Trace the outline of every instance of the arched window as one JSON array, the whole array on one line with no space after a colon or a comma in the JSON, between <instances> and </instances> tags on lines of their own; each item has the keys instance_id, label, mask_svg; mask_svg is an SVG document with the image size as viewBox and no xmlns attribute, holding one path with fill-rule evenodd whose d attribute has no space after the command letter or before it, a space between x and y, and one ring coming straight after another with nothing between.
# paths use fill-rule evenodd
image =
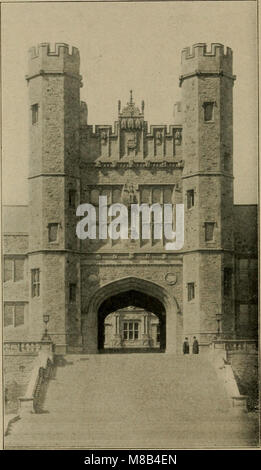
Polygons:
<instances>
[{"instance_id":1,"label":"arched window","mask_svg":"<svg viewBox=\"0 0 261 470\"><path fill-rule=\"evenodd\" d=\"M121 202L121 191L118 187L117 189L113 189L112 196L112 202L115 203Z\"/></svg>"},{"instance_id":2,"label":"arched window","mask_svg":"<svg viewBox=\"0 0 261 470\"><path fill-rule=\"evenodd\" d=\"M152 203L161 203L161 189L155 188L154 190L153 188L152 197Z\"/></svg>"},{"instance_id":3,"label":"arched window","mask_svg":"<svg viewBox=\"0 0 261 470\"><path fill-rule=\"evenodd\" d=\"M141 203L148 203L149 205L150 201L150 189L146 188L144 188L143 190L142 188L141 195Z\"/></svg>"},{"instance_id":4,"label":"arched window","mask_svg":"<svg viewBox=\"0 0 261 470\"><path fill-rule=\"evenodd\" d=\"M94 205L98 205L99 203L99 197L100 193L99 190L93 189L91 192L91 203Z\"/></svg>"},{"instance_id":5,"label":"arched window","mask_svg":"<svg viewBox=\"0 0 261 470\"><path fill-rule=\"evenodd\" d=\"M171 204L172 202L172 189L170 188L165 188L164 191L164 203L167 204Z\"/></svg>"}]
</instances>

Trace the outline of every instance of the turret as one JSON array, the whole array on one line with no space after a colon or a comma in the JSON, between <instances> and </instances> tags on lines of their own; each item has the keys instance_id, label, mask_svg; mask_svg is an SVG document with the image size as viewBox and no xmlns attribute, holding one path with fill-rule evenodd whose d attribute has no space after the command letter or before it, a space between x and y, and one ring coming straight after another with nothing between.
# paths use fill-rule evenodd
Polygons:
<instances>
[{"instance_id":1,"label":"turret","mask_svg":"<svg viewBox=\"0 0 261 470\"><path fill-rule=\"evenodd\" d=\"M34 277L34 270L39 270L35 276L40 279L40 295L32 295L30 312L33 331L39 331L42 327L42 315L47 312L50 316L50 331L60 331L59 341L65 344L68 317L72 318L75 312L69 314L69 308L76 309L75 304L70 305L69 297L70 285L74 291L73 297L77 297L76 292L79 285L79 269L77 258L72 253L80 247L75 233L76 219L75 210L80 198L79 162L80 100L81 77L79 73L80 59L78 49L73 47L70 53L68 44L56 44L53 51L48 44L44 43L30 49L27 80L29 92L29 120L30 142L29 175L29 194L30 236L29 243L31 271Z\"/></svg>"},{"instance_id":2,"label":"turret","mask_svg":"<svg viewBox=\"0 0 261 470\"><path fill-rule=\"evenodd\" d=\"M36 47L32 47L29 49L28 60L28 74L26 78L29 79L33 78L39 74L43 75L47 73L66 73L76 77L76 79L81 80L81 76L79 75L80 59L79 50L73 46L71 52L68 45L63 43L56 43L53 51L51 51L50 43L41 43Z\"/></svg>"},{"instance_id":3,"label":"turret","mask_svg":"<svg viewBox=\"0 0 261 470\"><path fill-rule=\"evenodd\" d=\"M210 50L207 50L207 45L204 43L199 43L194 45L190 48L188 47L182 50L181 57L182 70L181 81L185 79L185 75L197 72L203 73L212 72L218 73L222 72L231 76L232 76L232 51L228 46L225 53L223 44L216 43L212 43Z\"/></svg>"},{"instance_id":4,"label":"turret","mask_svg":"<svg viewBox=\"0 0 261 470\"><path fill-rule=\"evenodd\" d=\"M187 301L184 308L187 324L186 329L192 328L195 334L199 332L203 335L204 331L214 332L216 324L215 313L225 313L225 307L222 303L223 291L223 273L225 269L231 269L233 264L233 228L232 224L233 210L233 116L232 93L235 77L232 73L232 50L220 44L212 44L209 51L206 44L196 44L191 49L187 48L182 51L182 73L180 77L180 85L182 89L183 125L183 159L185 163L183 174L183 198L185 206L185 246L184 267L185 289L184 296ZM232 322L224 318L223 327L232 328ZM231 318L233 309L231 296L229 303ZM187 289L193 290L191 299ZM204 274L208 265L208 277Z\"/></svg>"},{"instance_id":5,"label":"turret","mask_svg":"<svg viewBox=\"0 0 261 470\"><path fill-rule=\"evenodd\" d=\"M223 170L232 174L232 102L232 90L235 77L232 73L232 51L229 47L224 54L224 46L220 44L212 44L208 53L206 44L195 44L192 49L187 48L182 51L182 73L180 77L180 85L182 89L182 101L184 114L183 129L183 146L186 163L185 174L192 173L199 170L216 171ZM199 158L192 158L196 154Z\"/></svg>"}]
</instances>

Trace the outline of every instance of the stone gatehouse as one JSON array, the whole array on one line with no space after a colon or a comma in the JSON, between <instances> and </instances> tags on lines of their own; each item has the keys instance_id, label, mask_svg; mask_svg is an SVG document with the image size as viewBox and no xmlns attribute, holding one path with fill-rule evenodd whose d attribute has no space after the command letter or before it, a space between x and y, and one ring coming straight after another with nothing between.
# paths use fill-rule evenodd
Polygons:
<instances>
[{"instance_id":1,"label":"stone gatehouse","mask_svg":"<svg viewBox=\"0 0 261 470\"><path fill-rule=\"evenodd\" d=\"M135 104L132 91L128 102L123 106L118 101L118 118L114 126L89 124L87 104L80 100L81 77L79 51L64 44L56 44L54 51L45 43L29 51L27 83L29 98L28 110L30 114L29 199L28 206L4 206L4 335L7 340L39 340L44 332L43 315L49 315L48 331L58 351L95 353L104 349L104 331L109 314L133 307L142 315L147 312L157 317L160 348L168 352L181 353L184 336L197 336L201 345L207 344L218 334L228 338L254 338L257 333L257 206L233 205L233 87L235 79L232 68L232 51L220 44L212 44L209 50L204 43L182 50L180 84L183 100L176 104L173 125L149 125L145 119L145 103ZM131 202L184 204L185 220L185 239L183 248L177 251L166 251L164 238L160 240L151 235L151 239L123 240L100 239L80 241L76 235L76 210L79 204L89 202L96 206L100 195L107 195L108 204L122 202L128 206ZM143 328L143 347L149 341ZM115 330L116 345L119 331Z\"/></svg>"}]
</instances>

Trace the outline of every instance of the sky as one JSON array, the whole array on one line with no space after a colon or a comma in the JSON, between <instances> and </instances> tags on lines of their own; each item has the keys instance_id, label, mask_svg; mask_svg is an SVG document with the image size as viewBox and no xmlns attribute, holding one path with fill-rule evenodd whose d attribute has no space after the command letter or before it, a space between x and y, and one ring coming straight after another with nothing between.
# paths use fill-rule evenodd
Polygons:
<instances>
[{"instance_id":1,"label":"sky","mask_svg":"<svg viewBox=\"0 0 261 470\"><path fill-rule=\"evenodd\" d=\"M151 124L171 124L173 120L173 104L182 98L178 80L180 73L180 57L182 48L201 42L211 43L218 42L232 48L234 55L234 73L237 77L234 87L234 194L235 204L252 204L257 202L257 54L256 1L164 2L99 3L87 2L77 3L12 3L2 4L2 116L3 120L2 197L4 204L27 204L28 146L28 92L25 76L27 72L27 52L30 47L42 42L64 42L79 48L81 60L81 73L84 85L81 91L81 99L88 103L88 124L112 124L117 118L117 105L119 98L123 106L129 98L129 89L133 90L134 101L140 106L141 99L145 101L145 119Z\"/></svg>"}]
</instances>

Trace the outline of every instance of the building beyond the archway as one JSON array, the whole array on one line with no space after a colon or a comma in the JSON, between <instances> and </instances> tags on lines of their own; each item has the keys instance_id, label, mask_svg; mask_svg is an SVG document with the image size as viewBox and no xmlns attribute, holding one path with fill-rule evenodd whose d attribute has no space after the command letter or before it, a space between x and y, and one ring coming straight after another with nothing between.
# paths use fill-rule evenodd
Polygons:
<instances>
[{"instance_id":1,"label":"building beyond the archway","mask_svg":"<svg viewBox=\"0 0 261 470\"><path fill-rule=\"evenodd\" d=\"M123 349L139 349L146 350L151 349L153 350L160 349L160 342L161 340L159 319L154 313L146 311L145 309L137 308L133 306L129 306L118 310L108 315L107 316L104 321L104 342L103 346L105 350L114 349L118 350Z\"/></svg>"},{"instance_id":2,"label":"building beyond the archway","mask_svg":"<svg viewBox=\"0 0 261 470\"><path fill-rule=\"evenodd\" d=\"M176 104L173 125L154 124L149 126L145 119L145 104L135 105L132 93L126 105L118 104L118 117L113 127L107 124L93 126L87 122L87 104L80 101L81 76L79 50L57 43L53 52L47 43L30 50L27 80L29 96L30 129L29 206L4 207L4 337L9 340L39 340L43 332L43 315L49 315L48 331L58 351L81 351L93 353L120 342L121 347L153 347L179 353L184 336L197 336L201 345L208 344L218 333L227 338L254 338L257 334L257 206L235 206L233 199L233 107L232 92L235 79L232 68L232 50L213 43L209 51L204 43L183 50L180 81L182 101ZM125 240L97 239L80 241L76 235L76 209L79 204L89 202L97 207L100 195L107 196L108 204L120 202L128 206L132 203L184 204L185 222L184 247L178 251L166 251L164 239L156 239L152 233L150 239ZM110 324L114 324L114 332L107 335Z\"/></svg>"}]
</instances>

